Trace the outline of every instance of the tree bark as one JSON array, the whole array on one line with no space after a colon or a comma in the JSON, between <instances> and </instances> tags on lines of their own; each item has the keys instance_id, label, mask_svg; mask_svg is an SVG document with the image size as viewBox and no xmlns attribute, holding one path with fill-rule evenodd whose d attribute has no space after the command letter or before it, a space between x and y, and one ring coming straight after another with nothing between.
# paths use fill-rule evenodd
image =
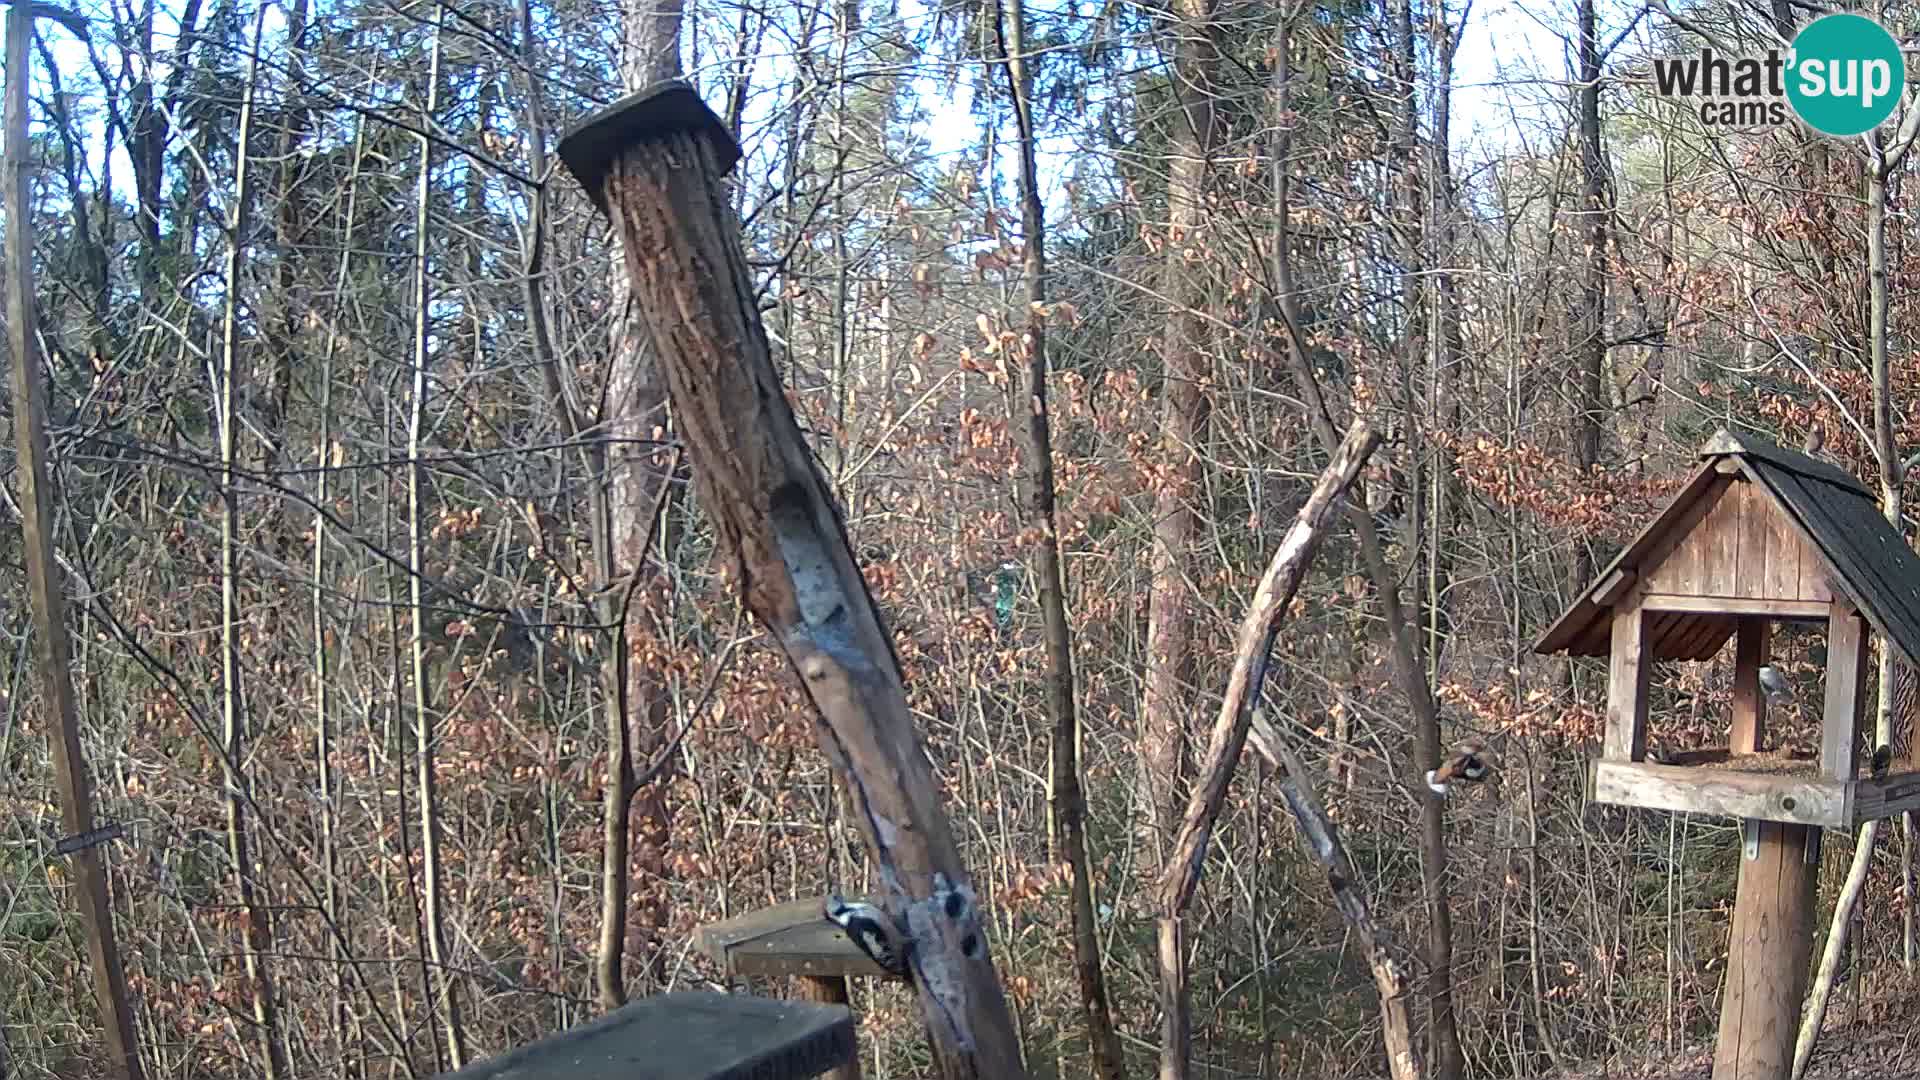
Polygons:
<instances>
[{"instance_id":1,"label":"tree bark","mask_svg":"<svg viewBox=\"0 0 1920 1080\"><path fill-rule=\"evenodd\" d=\"M1201 313L1207 304L1205 281L1191 255L1204 244L1205 194L1216 125L1213 84L1218 61L1210 0L1178 0L1174 25L1173 88L1179 111L1172 122L1168 171L1168 225L1163 291L1174 305L1164 341L1163 415L1160 460L1165 464L1154 494L1154 531L1140 743L1141 786L1148 809L1149 845L1164 871L1168 840L1178 823L1178 792L1188 772L1186 717L1190 710L1194 625L1188 585L1198 522L1195 505L1203 490L1202 448L1209 420L1207 325ZM1177 923L1162 920L1158 952L1162 1038L1160 1075L1163 1080L1185 1080L1191 1052L1186 948Z\"/></svg>"},{"instance_id":2,"label":"tree bark","mask_svg":"<svg viewBox=\"0 0 1920 1080\"><path fill-rule=\"evenodd\" d=\"M444 914L447 888L440 844L436 747L438 739L426 657L426 612L423 589L425 571L424 470L421 464L421 435L424 424L431 311L429 253L432 141L423 135L416 139L420 155L415 196L414 315L406 477L410 627L409 650L415 744L415 776L419 798L425 931L432 968L424 987L432 998L430 1008L444 1023L451 1067L458 1071L466 1062L466 1038L458 982L450 968ZM437 109L441 59L441 24L445 8L436 4L425 108L428 117Z\"/></svg>"},{"instance_id":3,"label":"tree bark","mask_svg":"<svg viewBox=\"0 0 1920 1080\"><path fill-rule=\"evenodd\" d=\"M1364 422L1356 422L1336 451L1272 559L1239 629L1233 669L1206 753L1158 889L1158 935L1163 948L1183 941L1185 912L1197 888L1208 846L1240 756L1251 734L1257 749L1283 774L1282 787L1309 853L1326 868L1334 900L1365 949L1379 991L1390 1067L1394 1080L1413 1080L1421 1074L1413 1042L1406 981L1388 946L1387 935L1374 923L1334 827L1312 794L1310 774L1275 731L1258 717L1259 698L1273 644L1293 598L1305 576L1337 500L1356 479L1379 438Z\"/></svg>"},{"instance_id":4,"label":"tree bark","mask_svg":"<svg viewBox=\"0 0 1920 1080\"><path fill-rule=\"evenodd\" d=\"M723 127L688 91L672 107L698 111L614 155L602 188L615 229L621 233L633 296L668 384L678 428L689 449L699 494L749 610L770 630L818 711L817 736L846 793L879 872L880 900L904 921L914 942L911 970L940 1070L947 1078L1025 1076L1011 1018L943 805L944 798L906 705L898 659L847 541L843 516L800 430L770 356L735 215L721 192ZM646 107L667 108L658 97Z\"/></svg>"},{"instance_id":5,"label":"tree bark","mask_svg":"<svg viewBox=\"0 0 1920 1080\"><path fill-rule=\"evenodd\" d=\"M601 1007L610 1011L627 1001L623 964L628 934L629 904L639 892L634 918L648 936L650 966L657 976L666 957L658 940L669 919L664 893L671 822L666 790L674 772L668 767L642 791L636 787L634 760L649 760L668 740L670 704L658 672L632 662L629 625L632 597L646 594L657 579L645 575L649 547L671 477L655 463L656 432L668 426L667 393L630 294L621 236L615 234L609 307L612 317L603 450L596 474L605 476L604 493L596 498L594 541L603 583L626 582L624 588L606 592L601 620L616 628L617 639L603 692L608 754L604 781L601 929L596 958L596 980ZM682 0L627 0L624 6L625 53L621 73L629 91L678 75ZM646 881L638 891L629 876L636 868ZM638 859L631 848L638 833Z\"/></svg>"},{"instance_id":6,"label":"tree bark","mask_svg":"<svg viewBox=\"0 0 1920 1080\"><path fill-rule=\"evenodd\" d=\"M1040 533L1033 554L1048 658L1044 681L1050 729L1050 805L1054 826L1052 858L1069 865L1074 966L1090 1045L1094 1075L1102 1080L1120 1080L1125 1075L1124 1058L1106 990L1094 905L1091 857L1085 825L1087 810L1078 753L1080 728L1074 691L1074 671L1057 516L1048 397L1046 229L1036 162L1036 136L1031 106L1032 74L1026 63L1026 20L1024 0L1010 0L1002 25L1002 54L1020 136L1017 148L1024 238L1026 329L1017 347L1024 362L1020 378L1008 381L1009 424L1024 434L1024 465L1018 486L1023 522Z\"/></svg>"},{"instance_id":7,"label":"tree bark","mask_svg":"<svg viewBox=\"0 0 1920 1080\"><path fill-rule=\"evenodd\" d=\"M24 561L34 624L34 654L53 737L50 750L63 827L69 836L87 833L95 827L91 781L81 744L64 595L59 587L51 529L54 515L46 421L49 397L35 309L32 218L30 213L29 70L34 13L30 5L13 4L7 12L4 115L5 235L7 330L12 361L11 388ZM142 1080L144 1074L116 936L103 846L88 846L70 855L96 1001L102 1023L111 1070L126 1080Z\"/></svg>"},{"instance_id":8,"label":"tree bark","mask_svg":"<svg viewBox=\"0 0 1920 1080\"><path fill-rule=\"evenodd\" d=\"M279 1038L272 979L265 958L272 950L272 934L252 853L246 811L249 780L243 771L247 757L248 720L243 701L239 660L241 621L237 558L239 495L237 484L237 383L240 375L238 287L249 225L251 156L248 151L259 73L259 54L264 6L256 12L248 76L240 107L232 210L228 221L229 247L226 265L220 372L217 403L221 480L220 544L223 771L228 848L237 900L244 917L243 963L255 1029L269 1080L285 1076L287 1065Z\"/></svg>"}]
</instances>

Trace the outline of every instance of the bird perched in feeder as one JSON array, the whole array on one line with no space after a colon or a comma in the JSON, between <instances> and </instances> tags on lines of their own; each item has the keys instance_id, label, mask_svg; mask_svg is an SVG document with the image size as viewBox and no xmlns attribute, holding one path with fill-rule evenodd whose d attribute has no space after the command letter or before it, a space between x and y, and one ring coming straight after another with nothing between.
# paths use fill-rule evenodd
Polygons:
<instances>
[{"instance_id":1,"label":"bird perched in feeder","mask_svg":"<svg viewBox=\"0 0 1920 1080\"><path fill-rule=\"evenodd\" d=\"M907 972L912 943L892 917L873 904L847 900L836 894L827 898L823 911L825 917L840 927L857 947L880 967L892 975L904 977Z\"/></svg>"},{"instance_id":2,"label":"bird perched in feeder","mask_svg":"<svg viewBox=\"0 0 1920 1080\"><path fill-rule=\"evenodd\" d=\"M1824 447L1824 429L1818 422L1814 422L1809 428L1805 436L1802 449L1807 455L1818 455Z\"/></svg>"},{"instance_id":3,"label":"bird perched in feeder","mask_svg":"<svg viewBox=\"0 0 1920 1080\"><path fill-rule=\"evenodd\" d=\"M1893 749L1890 745L1882 744L1873 751L1870 764L1872 779L1882 779L1888 774L1893 758Z\"/></svg>"},{"instance_id":4,"label":"bird perched in feeder","mask_svg":"<svg viewBox=\"0 0 1920 1080\"><path fill-rule=\"evenodd\" d=\"M1451 782L1457 780L1473 783L1481 782L1490 775L1496 763L1484 739L1473 737L1458 743L1434 770L1429 770L1425 775L1427 786L1437 795L1444 796L1448 793Z\"/></svg>"},{"instance_id":5,"label":"bird perched in feeder","mask_svg":"<svg viewBox=\"0 0 1920 1080\"><path fill-rule=\"evenodd\" d=\"M1770 665L1762 665L1757 672L1759 684L1765 694L1769 704L1776 707L1783 707L1791 703L1793 699L1792 689L1784 676L1777 669Z\"/></svg>"}]
</instances>

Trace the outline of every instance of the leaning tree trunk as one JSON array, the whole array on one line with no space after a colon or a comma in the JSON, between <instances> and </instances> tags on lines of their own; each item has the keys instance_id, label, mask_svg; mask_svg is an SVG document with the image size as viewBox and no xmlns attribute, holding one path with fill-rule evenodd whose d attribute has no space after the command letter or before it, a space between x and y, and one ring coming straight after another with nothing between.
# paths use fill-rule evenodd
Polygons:
<instances>
[{"instance_id":1,"label":"leaning tree trunk","mask_svg":"<svg viewBox=\"0 0 1920 1080\"><path fill-rule=\"evenodd\" d=\"M900 920L912 943L910 968L942 1075L1018 1080L1025 1075L1007 1004L988 949L983 921L945 813L944 797L906 703L898 658L849 545L841 511L800 429L772 360L735 214L722 191L722 178L740 154L728 131L684 83L671 83L643 99L620 103L571 132L560 155L610 217L621 238L635 304L668 385L676 421L695 468L697 491L748 607L788 658L817 711L816 736L846 794L879 873L879 900Z\"/></svg>"}]
</instances>

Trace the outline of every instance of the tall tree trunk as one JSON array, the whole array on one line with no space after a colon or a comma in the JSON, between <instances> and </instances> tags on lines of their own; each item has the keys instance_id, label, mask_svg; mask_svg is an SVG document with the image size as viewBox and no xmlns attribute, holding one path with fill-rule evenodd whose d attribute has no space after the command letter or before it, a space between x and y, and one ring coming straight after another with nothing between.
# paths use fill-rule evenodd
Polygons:
<instances>
[{"instance_id":1,"label":"tall tree trunk","mask_svg":"<svg viewBox=\"0 0 1920 1080\"><path fill-rule=\"evenodd\" d=\"M1052 859L1065 860L1070 868L1074 965L1092 1053L1093 1074L1100 1080L1122 1080L1125 1061L1107 997L1093 901L1093 878L1085 826L1087 812L1078 753L1080 733L1075 695L1074 672L1057 517L1048 398L1046 230L1036 162L1036 136L1032 111L1032 74L1027 64L1025 0L1009 0L1002 23L1002 55L1020 136L1018 150L1025 274L1026 328L1018 349L1026 363L1019 379L1008 382L1009 424L1023 428L1025 461L1018 485L1023 523L1041 532L1033 551L1047 651L1046 700L1050 725L1051 811L1054 824Z\"/></svg>"},{"instance_id":2,"label":"tall tree trunk","mask_svg":"<svg viewBox=\"0 0 1920 1080\"><path fill-rule=\"evenodd\" d=\"M247 723L240 681L240 605L238 593L237 386L240 371L238 283L245 258L251 196L249 144L258 82L263 7L256 12L252 54L240 110L232 210L227 224L230 237L226 273L218 404L222 506L220 525L223 758L228 845L237 896L245 921L244 970L268 1079L277 1080L286 1074L286 1063L278 1034L272 980L265 958L272 950L272 934L250 846L246 813L248 780L243 770L247 757Z\"/></svg>"},{"instance_id":3,"label":"tall tree trunk","mask_svg":"<svg viewBox=\"0 0 1920 1080\"><path fill-rule=\"evenodd\" d=\"M459 983L449 967L445 914L447 887L440 845L436 748L438 733L434 718L426 652L424 476L420 453L425 414L432 295L429 268L430 207L433 161L431 140L422 134L417 140L420 157L415 206L415 262L412 384L407 425L407 513L410 626L409 641L417 778L422 846L422 866L426 933L433 969L427 984L428 993L441 999L429 1004L444 1022L450 1063L455 1071L464 1066L467 1054ZM436 4L425 110L430 118L437 108L441 61L441 28L445 10Z\"/></svg>"},{"instance_id":4,"label":"tall tree trunk","mask_svg":"<svg viewBox=\"0 0 1920 1080\"><path fill-rule=\"evenodd\" d=\"M1408 277L1409 369L1430 363L1435 395L1440 392L1446 354L1447 313L1443 310L1428 342L1422 340L1427 321L1420 297L1430 291L1438 304L1451 299L1444 281L1429 288L1416 276L1425 272L1428 253L1420 225L1436 215L1433 202L1447 194L1441 178L1447 168L1448 148L1442 141L1431 148L1432 171L1425 192L1418 176L1419 144L1416 34L1412 0L1400 0L1397 10L1399 55L1404 94L1403 170L1409 214ZM1452 933L1443 800L1423 791L1419 800L1423 889L1428 909L1426 950L1430 1053L1434 1076L1441 1080L1456 1080L1464 1074L1465 1064L1455 1016L1451 983ZM1397 606L1396 585L1384 563L1374 582L1388 606L1395 662L1415 707L1415 760L1411 775L1418 778L1439 764L1442 746L1438 710L1431 692L1438 652L1422 657L1421 638L1390 611ZM1418 531L1431 539L1429 576L1417 579L1412 615L1427 624L1430 643L1439 640L1440 567L1444 565L1440 515L1451 470L1424 460L1425 445L1415 445L1415 500L1432 499L1413 513ZM1410 408L1409 432L1420 433L1425 425ZM1450 46L1436 41L1450 66ZM1430 420L1440 423L1438 396ZM1442 122L1436 135L1444 140L1448 130ZM1441 97L1440 109L1448 108L1449 98Z\"/></svg>"},{"instance_id":5,"label":"tall tree trunk","mask_svg":"<svg viewBox=\"0 0 1920 1080\"><path fill-rule=\"evenodd\" d=\"M1580 216L1584 245L1577 306L1574 313L1572 350L1576 361L1577 397L1572 436L1573 463L1583 476L1597 465L1607 404L1603 389L1603 371L1606 357L1605 318L1607 299L1607 217L1605 176L1599 107L1600 53L1596 22L1596 0L1576 0L1579 146L1583 195ZM1595 570L1586 542L1576 540L1567 576L1567 595L1573 596L1586 587Z\"/></svg>"},{"instance_id":6,"label":"tall tree trunk","mask_svg":"<svg viewBox=\"0 0 1920 1080\"><path fill-rule=\"evenodd\" d=\"M1175 306L1164 341L1162 457L1167 469L1155 493L1155 519L1140 756L1155 862L1162 865L1181 809L1177 795L1188 771L1186 722L1192 708L1193 602L1187 586L1197 528L1195 505L1202 492L1201 446L1207 429L1209 404L1204 387L1210 368L1206 324L1207 284L1190 253L1204 244L1205 195L1215 131L1214 82L1218 60L1211 0L1179 0L1176 7L1173 84L1178 111L1172 122L1168 172L1169 222L1163 292ZM1162 920L1158 953L1162 1027L1161 1080L1183 1080L1187 1076L1191 1041L1186 949L1178 921Z\"/></svg>"},{"instance_id":7,"label":"tall tree trunk","mask_svg":"<svg viewBox=\"0 0 1920 1080\"><path fill-rule=\"evenodd\" d=\"M1871 364L1875 453L1881 486L1882 511L1897 531L1901 528L1903 505L1903 464L1898 455L1890 373L1889 336L1890 289L1887 238L1889 185L1893 174L1913 146L1920 129L1920 108L1910 107L1889 147L1879 132L1869 134L1866 222L1869 300L1867 332ZM1826 946L1813 979L1796 1044L1792 1076L1798 1080L1806 1070L1821 1029L1830 995L1847 944L1853 916L1869 869L1879 823L1872 820L1859 830L1848 877L1833 912ZM1874 732L1876 747L1893 745L1893 723L1898 675L1895 649L1883 641L1879 663L1879 689Z\"/></svg>"},{"instance_id":8,"label":"tall tree trunk","mask_svg":"<svg viewBox=\"0 0 1920 1080\"><path fill-rule=\"evenodd\" d=\"M28 4L13 4L6 14L4 181L6 332L11 360L11 395L24 568L34 623L34 654L51 740L50 753L63 829L70 835L82 835L94 829L92 781L82 748L65 599L57 572L47 417L50 394L37 324L30 185L29 47L36 11ZM70 854L95 999L113 1074L125 1080L143 1080L144 1072L115 929L104 846L93 845Z\"/></svg>"},{"instance_id":9,"label":"tall tree trunk","mask_svg":"<svg viewBox=\"0 0 1920 1080\"><path fill-rule=\"evenodd\" d=\"M609 749L603 796L602 911L596 970L600 1004L610 1011L626 1001L623 961L628 935L628 902L635 891L641 895L634 918L648 935L650 966L658 976L664 956L657 939L668 923L664 889L671 818L665 792L672 770L665 770L642 791L636 791L634 759L647 760L666 743L670 709L659 673L633 663L627 641L628 597L644 594L645 551L669 476L655 464L655 430L667 427L667 392L633 305L617 232L611 255L611 333L604 426L605 497L593 531L602 582L627 581L626 588L609 591L601 614L619 636L603 697ZM625 0L622 76L631 91L678 75L683 0ZM637 861L644 887L636 890L630 880L630 861ZM631 860L631 842L638 832L639 859ZM637 829L631 819L637 802L639 813Z\"/></svg>"}]
</instances>

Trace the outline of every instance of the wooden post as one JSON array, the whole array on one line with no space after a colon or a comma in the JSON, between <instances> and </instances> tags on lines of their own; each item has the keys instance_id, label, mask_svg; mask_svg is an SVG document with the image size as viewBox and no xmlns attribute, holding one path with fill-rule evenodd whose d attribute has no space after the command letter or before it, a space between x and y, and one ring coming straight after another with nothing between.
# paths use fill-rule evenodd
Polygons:
<instances>
[{"instance_id":1,"label":"wooden post","mask_svg":"<svg viewBox=\"0 0 1920 1080\"><path fill-rule=\"evenodd\" d=\"M1768 662L1771 623L1766 617L1744 616L1738 619L1736 635L1736 663L1733 690L1732 724L1729 745L1730 753L1736 755L1757 753L1766 742L1766 720L1765 697L1758 683L1758 670Z\"/></svg>"},{"instance_id":2,"label":"wooden post","mask_svg":"<svg viewBox=\"0 0 1920 1080\"><path fill-rule=\"evenodd\" d=\"M1862 702L1861 683L1866 664L1867 637L1862 617L1847 604L1836 600L1829 618L1821 745L1821 768L1825 775L1844 780L1855 780L1857 772L1857 737Z\"/></svg>"},{"instance_id":3,"label":"wooden post","mask_svg":"<svg viewBox=\"0 0 1920 1080\"><path fill-rule=\"evenodd\" d=\"M1730 940L1720 1027L1712 1080L1787 1080L1790 1074L1802 1001L1806 987L1812 940L1817 859L1809 861L1819 832L1815 827L1749 819L1743 825L1752 857L1743 856Z\"/></svg>"},{"instance_id":4,"label":"wooden post","mask_svg":"<svg viewBox=\"0 0 1920 1080\"><path fill-rule=\"evenodd\" d=\"M1628 599L1615 609L1611 624L1612 638L1609 662L1609 695L1603 756L1609 760L1641 761L1645 753L1648 693L1651 659L1645 653L1645 622L1643 610L1636 599Z\"/></svg>"},{"instance_id":5,"label":"wooden post","mask_svg":"<svg viewBox=\"0 0 1920 1080\"><path fill-rule=\"evenodd\" d=\"M48 4L13 3L6 18L5 173L7 327L12 363L12 390L25 567L34 622L34 646L46 711L53 733L51 751L63 827L71 838L94 831L91 783L82 749L72 675L65 600L58 577L51 529L53 506L46 427L47 397L35 315L29 198L28 85L30 74L29 44L35 16L52 17L84 37L85 22ZM143 1075L114 927L104 849L87 845L70 855L95 992L112 1073L134 1080Z\"/></svg>"},{"instance_id":6,"label":"wooden post","mask_svg":"<svg viewBox=\"0 0 1920 1080\"><path fill-rule=\"evenodd\" d=\"M801 976L797 979L800 1000L832 1005L850 1006L849 986L845 975ZM857 1048L855 1054L844 1064L823 1075L829 1080L863 1080Z\"/></svg>"},{"instance_id":7,"label":"wooden post","mask_svg":"<svg viewBox=\"0 0 1920 1080\"><path fill-rule=\"evenodd\" d=\"M634 303L670 390L674 422L694 464L697 492L745 602L788 658L817 711L816 737L849 798L878 872L881 903L905 923L913 941L911 971L940 1071L945 1076L1023 1080L1025 1073L1008 1006L990 955L985 926L944 809L944 798L908 708L892 641L849 547L841 511L802 434L771 356L735 214L721 187L741 152L727 128L685 83L673 80L623 99L573 128L561 142L559 156L620 233Z\"/></svg>"}]
</instances>

